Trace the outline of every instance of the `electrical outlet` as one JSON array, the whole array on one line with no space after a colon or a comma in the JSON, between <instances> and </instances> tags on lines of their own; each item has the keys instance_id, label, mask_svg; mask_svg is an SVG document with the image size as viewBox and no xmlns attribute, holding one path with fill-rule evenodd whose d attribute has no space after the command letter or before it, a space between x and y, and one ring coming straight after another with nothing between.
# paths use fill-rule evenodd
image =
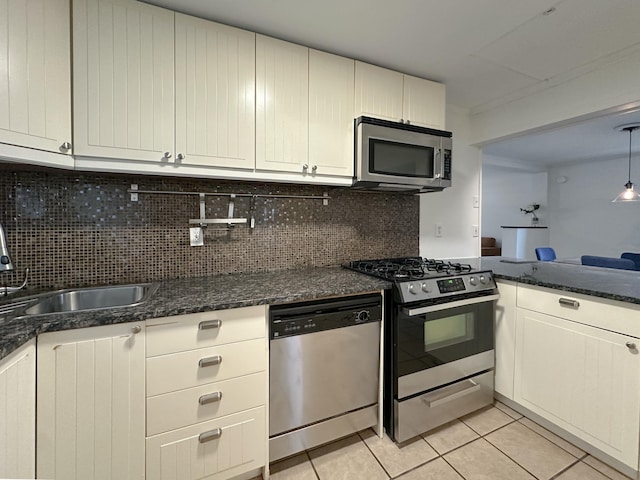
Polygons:
<instances>
[{"instance_id":1,"label":"electrical outlet","mask_svg":"<svg viewBox=\"0 0 640 480\"><path fill-rule=\"evenodd\" d=\"M479 235L479 226L477 225L472 225L472 236L474 237L478 237Z\"/></svg>"},{"instance_id":2,"label":"electrical outlet","mask_svg":"<svg viewBox=\"0 0 640 480\"><path fill-rule=\"evenodd\" d=\"M473 208L479 208L479 197L478 195L474 195L473 198Z\"/></svg>"},{"instance_id":3,"label":"electrical outlet","mask_svg":"<svg viewBox=\"0 0 640 480\"><path fill-rule=\"evenodd\" d=\"M442 237L443 235L443 228L442 224L436 223L435 226L435 237Z\"/></svg>"},{"instance_id":4,"label":"electrical outlet","mask_svg":"<svg viewBox=\"0 0 640 480\"><path fill-rule=\"evenodd\" d=\"M193 246L203 246L204 244L204 239L202 227L192 227L188 230L190 230L190 245Z\"/></svg>"}]
</instances>

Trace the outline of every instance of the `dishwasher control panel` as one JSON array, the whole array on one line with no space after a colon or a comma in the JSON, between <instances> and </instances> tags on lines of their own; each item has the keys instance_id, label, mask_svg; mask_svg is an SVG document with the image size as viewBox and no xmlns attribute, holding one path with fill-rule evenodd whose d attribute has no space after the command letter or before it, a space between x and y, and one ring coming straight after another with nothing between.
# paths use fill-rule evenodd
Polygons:
<instances>
[{"instance_id":1,"label":"dishwasher control panel","mask_svg":"<svg viewBox=\"0 0 640 480\"><path fill-rule=\"evenodd\" d=\"M317 332L334 329L353 326L366 323L382 321L382 298L380 294L342 298L323 301L307 302L275 306L270 309L270 339L274 339Z\"/></svg>"}]
</instances>

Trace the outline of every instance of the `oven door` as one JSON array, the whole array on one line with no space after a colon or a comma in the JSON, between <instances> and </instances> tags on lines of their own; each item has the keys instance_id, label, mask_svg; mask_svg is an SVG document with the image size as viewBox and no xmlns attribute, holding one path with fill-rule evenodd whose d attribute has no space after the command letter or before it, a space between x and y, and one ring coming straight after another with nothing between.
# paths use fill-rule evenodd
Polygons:
<instances>
[{"instance_id":1,"label":"oven door","mask_svg":"<svg viewBox=\"0 0 640 480\"><path fill-rule=\"evenodd\" d=\"M499 297L498 293L484 296L451 301L434 305L402 306L398 308L395 327L394 359L397 381L396 398L400 399L444 385L492 368L494 364L494 316L495 302Z\"/></svg>"}]
</instances>

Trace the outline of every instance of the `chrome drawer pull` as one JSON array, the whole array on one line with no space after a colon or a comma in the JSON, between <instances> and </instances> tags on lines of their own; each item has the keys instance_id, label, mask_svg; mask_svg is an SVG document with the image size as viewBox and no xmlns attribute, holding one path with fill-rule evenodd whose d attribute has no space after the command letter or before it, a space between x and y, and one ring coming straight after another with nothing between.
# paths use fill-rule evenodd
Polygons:
<instances>
[{"instance_id":1,"label":"chrome drawer pull","mask_svg":"<svg viewBox=\"0 0 640 480\"><path fill-rule=\"evenodd\" d=\"M222 324L222 321L218 319L215 320L205 321L199 323L199 330L214 329L220 328Z\"/></svg>"},{"instance_id":2,"label":"chrome drawer pull","mask_svg":"<svg viewBox=\"0 0 640 480\"><path fill-rule=\"evenodd\" d=\"M628 341L627 341L625 345L630 350L636 350L636 344L634 342Z\"/></svg>"},{"instance_id":3,"label":"chrome drawer pull","mask_svg":"<svg viewBox=\"0 0 640 480\"><path fill-rule=\"evenodd\" d=\"M222 359L221 355L216 355L209 357L203 358L199 360L199 367L205 367L218 365L221 363Z\"/></svg>"},{"instance_id":4,"label":"chrome drawer pull","mask_svg":"<svg viewBox=\"0 0 640 480\"><path fill-rule=\"evenodd\" d=\"M220 391L209 394L203 395L199 397L199 404L201 405L205 405L211 403L220 401L222 397L222 393L223 392Z\"/></svg>"},{"instance_id":5,"label":"chrome drawer pull","mask_svg":"<svg viewBox=\"0 0 640 480\"><path fill-rule=\"evenodd\" d=\"M218 428L212 430L211 431L205 432L199 435L199 443L203 443L220 438L222 433L222 429Z\"/></svg>"},{"instance_id":6,"label":"chrome drawer pull","mask_svg":"<svg viewBox=\"0 0 640 480\"><path fill-rule=\"evenodd\" d=\"M572 299L564 298L559 298L559 304L565 306L567 306L573 308L579 308L580 305L578 301Z\"/></svg>"}]
</instances>

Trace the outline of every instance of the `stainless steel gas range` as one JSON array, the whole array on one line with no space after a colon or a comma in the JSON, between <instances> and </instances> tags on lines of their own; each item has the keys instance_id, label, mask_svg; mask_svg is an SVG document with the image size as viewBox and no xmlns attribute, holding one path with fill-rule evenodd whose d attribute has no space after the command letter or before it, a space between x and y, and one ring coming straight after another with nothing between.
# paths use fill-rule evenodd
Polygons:
<instances>
[{"instance_id":1,"label":"stainless steel gas range","mask_svg":"<svg viewBox=\"0 0 640 480\"><path fill-rule=\"evenodd\" d=\"M385 328L385 384L384 421L387 432L396 442L402 442L491 403L493 399L494 333L495 301L500 297L491 271L477 271L464 264L412 257L355 261L344 266L349 269L393 281L393 300L388 306L388 321Z\"/></svg>"}]
</instances>

